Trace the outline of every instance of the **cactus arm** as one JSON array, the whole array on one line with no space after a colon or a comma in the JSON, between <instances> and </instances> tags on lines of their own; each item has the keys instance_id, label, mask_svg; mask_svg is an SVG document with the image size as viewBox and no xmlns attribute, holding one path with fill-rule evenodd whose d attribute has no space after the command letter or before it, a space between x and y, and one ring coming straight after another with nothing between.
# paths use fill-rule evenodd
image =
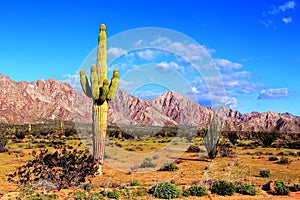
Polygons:
<instances>
[{"instance_id":1,"label":"cactus arm","mask_svg":"<svg viewBox=\"0 0 300 200\"><path fill-rule=\"evenodd\" d=\"M114 70L112 79L111 80L110 86L109 87L109 91L107 95L107 99L106 97L107 100L112 100L115 96L117 92L118 88L119 79L119 75L118 70Z\"/></svg>"},{"instance_id":2,"label":"cactus arm","mask_svg":"<svg viewBox=\"0 0 300 200\"><path fill-rule=\"evenodd\" d=\"M97 71L99 79L99 86L102 87L102 85L105 79L107 79L107 56L106 45L107 47L106 40L106 26L103 24L101 24L100 28L100 32L98 38L98 43L97 62Z\"/></svg>"},{"instance_id":3,"label":"cactus arm","mask_svg":"<svg viewBox=\"0 0 300 200\"><path fill-rule=\"evenodd\" d=\"M106 78L103 83L103 85L100 89L100 94L99 98L100 104L103 104L106 99L107 96L109 92L109 82Z\"/></svg>"},{"instance_id":4,"label":"cactus arm","mask_svg":"<svg viewBox=\"0 0 300 200\"><path fill-rule=\"evenodd\" d=\"M91 73L90 78L91 84L92 94L92 98L93 96L94 100L97 100L99 98L100 90L99 85L99 81L97 72L97 68L94 64L91 68Z\"/></svg>"},{"instance_id":5,"label":"cactus arm","mask_svg":"<svg viewBox=\"0 0 300 200\"><path fill-rule=\"evenodd\" d=\"M85 96L92 97L91 89L89 85L88 80L86 76L86 74L84 70L80 70L80 81L83 91L83 92L87 95Z\"/></svg>"}]
</instances>

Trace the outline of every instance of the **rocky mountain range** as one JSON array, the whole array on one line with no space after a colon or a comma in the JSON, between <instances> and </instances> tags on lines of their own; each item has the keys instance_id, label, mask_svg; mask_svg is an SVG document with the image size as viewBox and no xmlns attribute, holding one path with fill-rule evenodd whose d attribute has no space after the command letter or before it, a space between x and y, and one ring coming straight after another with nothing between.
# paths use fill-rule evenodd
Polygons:
<instances>
[{"instance_id":1,"label":"rocky mountain range","mask_svg":"<svg viewBox=\"0 0 300 200\"><path fill-rule=\"evenodd\" d=\"M27 123L42 123L51 120L61 120L88 123L91 122L91 112L92 100L86 97L83 93L79 93L73 89L70 85L53 79L45 80L39 80L35 82L15 82L8 77L0 74L0 123L22 124ZM210 118L213 112L211 108L204 107L186 98L180 94L174 91L167 92L158 97L151 100L143 100L133 96L123 91L119 91L117 95L109 104L108 122L121 125L166 126L176 126L183 125L203 127L207 126ZM217 111L223 114L224 123L223 130L251 131L270 131L275 130L281 132L300 132L300 119L292 114L286 113L280 114L272 111L260 113L254 112L243 114L226 107L224 107Z\"/></svg>"}]
</instances>

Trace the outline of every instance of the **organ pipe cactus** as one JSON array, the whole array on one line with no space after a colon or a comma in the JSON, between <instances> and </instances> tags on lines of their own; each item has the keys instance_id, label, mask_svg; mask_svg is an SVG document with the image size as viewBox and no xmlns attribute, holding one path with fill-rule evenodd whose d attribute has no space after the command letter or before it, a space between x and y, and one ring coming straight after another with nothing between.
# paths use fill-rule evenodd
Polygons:
<instances>
[{"instance_id":1,"label":"organ pipe cactus","mask_svg":"<svg viewBox=\"0 0 300 200\"><path fill-rule=\"evenodd\" d=\"M118 88L119 77L118 70L114 70L110 83L107 79L107 63L106 40L106 26L102 23L100 27L100 32L98 38L98 42L97 61L96 65L91 66L90 85L84 69L80 71L80 80L82 88L85 94L89 97L93 99L93 122L92 126L93 138L93 152L94 160L99 166L99 174L102 174L101 167L104 161L105 147L106 143L105 142L106 138L107 124L108 102L113 99L117 92Z\"/></svg>"}]
</instances>

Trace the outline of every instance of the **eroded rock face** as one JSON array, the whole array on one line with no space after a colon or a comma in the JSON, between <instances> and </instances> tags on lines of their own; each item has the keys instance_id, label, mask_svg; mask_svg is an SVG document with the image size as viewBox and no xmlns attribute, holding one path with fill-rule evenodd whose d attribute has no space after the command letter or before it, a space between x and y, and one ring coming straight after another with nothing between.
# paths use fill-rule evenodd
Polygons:
<instances>
[{"instance_id":1,"label":"eroded rock face","mask_svg":"<svg viewBox=\"0 0 300 200\"><path fill-rule=\"evenodd\" d=\"M76 92L69 84L60 82L53 79L45 80L39 80L36 82L14 82L6 76L0 74L0 122L17 124L28 123L42 123L50 119L65 120L88 123L92 121L92 99L87 98L83 93ZM125 125L138 125L169 126L184 125L204 127L208 124L213 110L202 106L186 98L180 94L174 91L169 91L154 99L146 101L128 94L123 91L119 91L115 98L109 104L108 122ZM251 131L260 131L264 130L269 131L276 130L280 132L300 132L300 119L288 113L279 114L271 111L263 113L255 112L244 114L226 107L223 107L220 112L224 113L224 130Z\"/></svg>"}]
</instances>

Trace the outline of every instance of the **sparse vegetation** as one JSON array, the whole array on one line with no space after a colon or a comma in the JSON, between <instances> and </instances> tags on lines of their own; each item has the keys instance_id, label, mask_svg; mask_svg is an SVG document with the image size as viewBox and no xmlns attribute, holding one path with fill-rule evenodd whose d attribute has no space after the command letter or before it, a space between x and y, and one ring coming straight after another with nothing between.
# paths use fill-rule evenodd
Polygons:
<instances>
[{"instance_id":1,"label":"sparse vegetation","mask_svg":"<svg viewBox=\"0 0 300 200\"><path fill-rule=\"evenodd\" d=\"M272 157L269 157L269 161L275 161L280 160L276 157L274 156L270 156Z\"/></svg>"},{"instance_id":2,"label":"sparse vegetation","mask_svg":"<svg viewBox=\"0 0 300 200\"><path fill-rule=\"evenodd\" d=\"M166 162L160 170L161 171L175 171L179 169L177 165L176 167L176 164L172 162L171 163L167 162L167 164Z\"/></svg>"},{"instance_id":3,"label":"sparse vegetation","mask_svg":"<svg viewBox=\"0 0 300 200\"><path fill-rule=\"evenodd\" d=\"M152 168L156 167L156 164L152 163L152 159L150 158L145 158L145 159L141 165L140 167L143 168Z\"/></svg>"},{"instance_id":4,"label":"sparse vegetation","mask_svg":"<svg viewBox=\"0 0 300 200\"><path fill-rule=\"evenodd\" d=\"M268 169L261 169L259 173L261 177L266 178L270 177L271 175L271 171Z\"/></svg>"},{"instance_id":5,"label":"sparse vegetation","mask_svg":"<svg viewBox=\"0 0 300 200\"><path fill-rule=\"evenodd\" d=\"M248 141L244 133L239 133L239 139L237 145L233 146L227 139L227 132L220 137L219 147L220 156L212 163L205 159L199 159L199 152L205 151L203 144L204 138L198 137L193 139L191 146L188 150L194 153L184 153L180 159L173 163L167 163L159 170L173 171L180 165L180 170L177 172L170 172L162 173L155 171L151 171L151 176L147 176L134 172L140 170L141 165L154 167L155 164L161 162L163 156L155 153L138 165L132 165L139 170L133 170L127 174L118 174L114 177L115 171L108 169L108 174L104 174L103 179L86 178L89 182L81 182L76 186L56 192L57 198L44 195L35 189L43 189L47 187L53 190L58 187L49 181L43 180L35 183L31 182L33 190L25 195L20 195L20 199L60 199L65 190L70 191L69 199L100 199L109 198L116 199L116 195L112 194L114 190L119 192L119 199L139 199L139 195L146 199L155 199L154 195L148 197L149 185L156 181L169 180L171 184L176 184L182 191L177 190L184 196L192 196L197 189L203 183L217 195L214 182L218 183L231 172L229 180L236 180L235 192L248 195L255 195L260 185L264 184L266 179L256 177L262 177L260 170L269 165L272 170L272 179L276 179L272 183L267 191L271 195L281 194L284 187L278 186L278 194L275 190L275 181L282 177L283 181L290 184L288 188L291 192L299 190L299 186L296 182L300 180L300 175L297 167L300 161L295 150L283 145L285 140L281 139L272 143L272 147L266 147L262 146L257 133L251 133L251 140ZM61 134L57 124L49 127L43 125L43 128L33 124L30 134L28 134L28 125L25 126L17 125L14 130L12 126L1 132L5 134L6 141L5 148L9 152L1 154L5 160L11 160L15 163L17 167L24 165L28 160L32 160L38 157L40 148L46 148L49 154L53 154L59 148L65 148L66 151L84 149L83 143L80 144L79 135L75 134L65 135L68 130L72 130L72 126L65 121L64 134ZM161 136L153 137L133 136L137 130L131 129L131 138L126 139L122 132L122 137L111 136L109 145L120 145L123 150L130 148L134 152L150 152L165 146L169 142L173 140L172 138L165 138ZM279 170L284 166L280 167L278 165L282 157L293 159L293 163L285 167L286 171ZM3 185L16 185L2 180L0 184L1 195L6 194L8 190ZM77 131L81 137L91 138L91 131L79 129ZM204 172L210 178L208 183L204 178L192 181L190 177L200 175ZM6 162L0 162L0 172L2 173L7 170ZM21 140L16 137L16 132L22 132L26 133L26 137ZM115 159L115 155L109 151L109 156L106 155L107 159ZM252 179L251 183L257 187L242 183ZM105 188L105 192L100 190L95 190L100 187ZM250 167L259 171L248 170L248 167ZM257 199L260 199L263 194L258 194ZM120 179L129 181L122 182ZM110 126L110 131L114 130ZM10 190L20 190L10 188ZM11 178L16 180L18 177ZM166 128L165 131L171 131ZM280 147L276 146L280 143ZM259 158L259 162L255 161ZM193 169L200 169L196 171Z\"/></svg>"},{"instance_id":6,"label":"sparse vegetation","mask_svg":"<svg viewBox=\"0 0 300 200\"><path fill-rule=\"evenodd\" d=\"M0 133L0 154L1 152L5 152L8 150L4 147L7 145L7 138L5 134L4 133Z\"/></svg>"},{"instance_id":7,"label":"sparse vegetation","mask_svg":"<svg viewBox=\"0 0 300 200\"><path fill-rule=\"evenodd\" d=\"M129 181L130 186L141 186L142 185L138 180L134 179Z\"/></svg>"},{"instance_id":8,"label":"sparse vegetation","mask_svg":"<svg viewBox=\"0 0 300 200\"><path fill-rule=\"evenodd\" d=\"M281 157L278 163L281 164L289 164L293 161L287 157L283 156L285 157Z\"/></svg>"},{"instance_id":9,"label":"sparse vegetation","mask_svg":"<svg viewBox=\"0 0 300 200\"><path fill-rule=\"evenodd\" d=\"M200 147L196 145L192 145L188 147L190 148L187 149L187 152L200 152Z\"/></svg>"}]
</instances>

